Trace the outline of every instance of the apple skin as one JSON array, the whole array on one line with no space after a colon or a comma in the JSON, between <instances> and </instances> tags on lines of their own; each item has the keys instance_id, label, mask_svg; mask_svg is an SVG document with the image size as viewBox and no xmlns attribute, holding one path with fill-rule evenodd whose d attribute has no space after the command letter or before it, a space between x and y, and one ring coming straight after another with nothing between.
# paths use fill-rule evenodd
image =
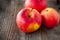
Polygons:
<instances>
[{"instance_id":1,"label":"apple skin","mask_svg":"<svg viewBox=\"0 0 60 40\"><path fill-rule=\"evenodd\" d=\"M33 32L39 29L41 25L42 20L40 15L38 11L36 9L28 8L24 8L20 11L19 11L18 15L17 13L16 21L18 28L24 32L29 33L29 32Z\"/></svg>"},{"instance_id":2,"label":"apple skin","mask_svg":"<svg viewBox=\"0 0 60 40\"><path fill-rule=\"evenodd\" d=\"M39 11L40 12L44 9L46 8L46 0L25 0L25 5L24 3L25 8L33 8Z\"/></svg>"},{"instance_id":3,"label":"apple skin","mask_svg":"<svg viewBox=\"0 0 60 40\"><path fill-rule=\"evenodd\" d=\"M57 11L53 8L47 8L45 9L41 12L43 23L44 24L46 28L52 28L56 26L59 22L59 16Z\"/></svg>"}]
</instances>

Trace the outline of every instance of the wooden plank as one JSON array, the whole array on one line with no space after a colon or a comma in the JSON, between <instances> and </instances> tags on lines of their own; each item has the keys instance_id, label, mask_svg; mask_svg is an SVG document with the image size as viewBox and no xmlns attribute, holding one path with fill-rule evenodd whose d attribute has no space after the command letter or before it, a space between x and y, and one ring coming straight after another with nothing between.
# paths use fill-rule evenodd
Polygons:
<instances>
[{"instance_id":1,"label":"wooden plank","mask_svg":"<svg viewBox=\"0 0 60 40\"><path fill-rule=\"evenodd\" d=\"M0 6L1 4L0 9L1 7L0 12L0 40L25 40L25 33L22 32L18 30L18 29L15 22L16 15L18 12L18 10L19 12L22 7L21 4L23 3L19 3L22 1L14 0L0 0Z\"/></svg>"},{"instance_id":2,"label":"wooden plank","mask_svg":"<svg viewBox=\"0 0 60 40\"><path fill-rule=\"evenodd\" d=\"M31 33L25 35L28 35L28 40L41 40L41 30L39 29L38 31Z\"/></svg>"}]
</instances>

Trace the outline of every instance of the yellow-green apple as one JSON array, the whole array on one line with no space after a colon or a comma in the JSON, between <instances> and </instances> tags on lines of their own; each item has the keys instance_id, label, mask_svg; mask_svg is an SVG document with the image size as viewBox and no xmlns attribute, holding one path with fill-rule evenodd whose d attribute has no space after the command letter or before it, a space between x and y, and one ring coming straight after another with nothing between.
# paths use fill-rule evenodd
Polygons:
<instances>
[{"instance_id":1,"label":"yellow-green apple","mask_svg":"<svg viewBox=\"0 0 60 40\"><path fill-rule=\"evenodd\" d=\"M16 21L18 28L24 32L28 33L29 32L33 32L39 29L41 25L42 20L40 15L38 11L36 9L28 8L23 8L22 10L21 8L21 12L20 10L18 14L17 13Z\"/></svg>"},{"instance_id":2,"label":"yellow-green apple","mask_svg":"<svg viewBox=\"0 0 60 40\"><path fill-rule=\"evenodd\" d=\"M25 8L33 8L39 11L40 12L44 9L46 8L46 0L25 0L25 5L24 3Z\"/></svg>"},{"instance_id":3,"label":"yellow-green apple","mask_svg":"<svg viewBox=\"0 0 60 40\"><path fill-rule=\"evenodd\" d=\"M59 16L57 11L53 8L47 8L45 9L41 12L43 23L44 24L46 28L52 28L56 26L59 22Z\"/></svg>"}]
</instances>

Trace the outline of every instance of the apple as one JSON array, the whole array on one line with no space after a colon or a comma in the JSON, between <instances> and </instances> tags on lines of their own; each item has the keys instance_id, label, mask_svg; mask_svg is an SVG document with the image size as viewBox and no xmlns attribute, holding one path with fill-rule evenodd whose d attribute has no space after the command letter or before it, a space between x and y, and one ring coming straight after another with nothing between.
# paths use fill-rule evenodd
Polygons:
<instances>
[{"instance_id":1,"label":"apple","mask_svg":"<svg viewBox=\"0 0 60 40\"><path fill-rule=\"evenodd\" d=\"M23 32L30 33L28 32L33 32L39 29L41 25L41 21L42 21L41 17L39 13L36 9L28 8L23 8L22 10L21 8L21 12L20 10L16 17L16 23L19 29L23 31Z\"/></svg>"},{"instance_id":2,"label":"apple","mask_svg":"<svg viewBox=\"0 0 60 40\"><path fill-rule=\"evenodd\" d=\"M25 0L24 6L26 7L24 8L33 8L39 11L40 12L44 9L46 8L46 0Z\"/></svg>"},{"instance_id":3,"label":"apple","mask_svg":"<svg viewBox=\"0 0 60 40\"><path fill-rule=\"evenodd\" d=\"M43 23L44 24L46 28L52 28L56 26L59 22L59 16L57 11L53 8L47 8L45 9L41 12Z\"/></svg>"}]
</instances>

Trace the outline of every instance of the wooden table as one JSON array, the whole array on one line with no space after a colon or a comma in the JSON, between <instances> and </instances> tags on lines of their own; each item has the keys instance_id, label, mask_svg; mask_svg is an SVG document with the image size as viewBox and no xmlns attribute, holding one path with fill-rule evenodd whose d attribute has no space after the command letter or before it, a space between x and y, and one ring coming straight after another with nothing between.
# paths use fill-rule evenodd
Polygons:
<instances>
[{"instance_id":1,"label":"wooden table","mask_svg":"<svg viewBox=\"0 0 60 40\"><path fill-rule=\"evenodd\" d=\"M31 33L27 34L29 33L24 33L18 30L17 26L15 21L17 13L23 8L24 0L0 0L0 40L60 40L60 23L54 28L51 29L47 29L43 27L37 31L32 33ZM47 7L52 7L56 9L57 9L57 10L60 14L60 11L57 4L56 5L56 0L47 0Z\"/></svg>"}]
</instances>

